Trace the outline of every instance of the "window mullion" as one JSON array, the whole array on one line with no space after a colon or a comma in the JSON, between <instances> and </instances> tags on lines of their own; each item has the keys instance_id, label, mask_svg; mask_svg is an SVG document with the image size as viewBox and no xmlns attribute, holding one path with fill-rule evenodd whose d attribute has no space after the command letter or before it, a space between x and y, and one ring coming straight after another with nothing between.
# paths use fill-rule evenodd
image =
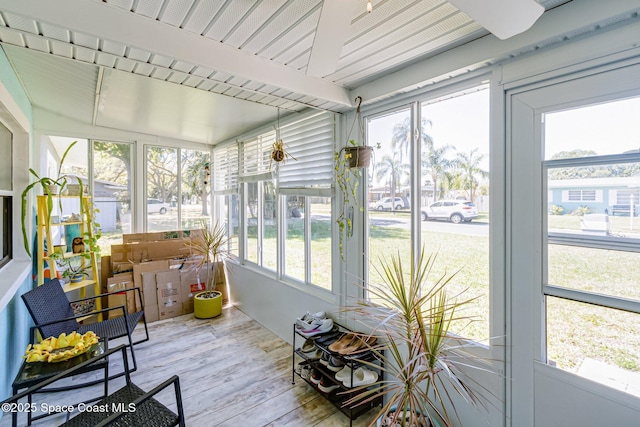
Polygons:
<instances>
[{"instance_id":1,"label":"window mullion","mask_svg":"<svg viewBox=\"0 0 640 427\"><path fill-rule=\"evenodd\" d=\"M305 263L305 283L312 283L311 272L311 232L310 197L306 196L303 198L304 202L305 211L304 218L304 243L305 251L304 249Z\"/></svg>"},{"instance_id":2,"label":"window mullion","mask_svg":"<svg viewBox=\"0 0 640 427\"><path fill-rule=\"evenodd\" d=\"M574 301L591 304L604 307L617 309L629 312L640 314L640 301L624 298L583 291L550 285L543 285L543 291L546 296L553 296Z\"/></svg>"}]
</instances>

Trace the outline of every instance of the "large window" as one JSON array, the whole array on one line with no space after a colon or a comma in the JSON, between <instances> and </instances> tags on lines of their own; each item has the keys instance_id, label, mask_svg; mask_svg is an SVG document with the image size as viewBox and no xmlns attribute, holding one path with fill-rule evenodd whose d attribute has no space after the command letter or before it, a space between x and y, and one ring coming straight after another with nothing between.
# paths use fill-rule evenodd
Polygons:
<instances>
[{"instance_id":1,"label":"large window","mask_svg":"<svg viewBox=\"0 0 640 427\"><path fill-rule=\"evenodd\" d=\"M411 166L414 149L413 119L409 108L374 117L367 121L368 145L376 147L371 165L368 171L369 175L368 196L367 200L369 212L369 239L368 244L369 274L368 281L374 283L382 280L376 267L380 259L398 255L404 266L408 267L411 262L412 249L411 232L411 214L414 210L411 206Z\"/></svg>"},{"instance_id":2,"label":"large window","mask_svg":"<svg viewBox=\"0 0 640 427\"><path fill-rule=\"evenodd\" d=\"M100 210L96 221L100 224L102 237L99 243L102 255L108 255L112 244L122 243L122 234L133 233L132 210L133 188L132 165L132 144L98 141L94 141L93 148L94 204Z\"/></svg>"},{"instance_id":3,"label":"large window","mask_svg":"<svg viewBox=\"0 0 640 427\"><path fill-rule=\"evenodd\" d=\"M146 147L146 231L155 231L199 228L209 224L210 218L209 206L210 202L209 169L210 157L208 152L197 150L162 147Z\"/></svg>"},{"instance_id":4,"label":"large window","mask_svg":"<svg viewBox=\"0 0 640 427\"><path fill-rule=\"evenodd\" d=\"M640 396L634 381L640 370L640 332L636 326L640 300L640 286L636 283L640 272L640 222L638 215L640 180L640 155L638 148L637 112L640 108L640 97L544 114L544 168L548 193L562 193L561 203L548 203L545 292L546 310L546 353L547 363L582 376Z\"/></svg>"},{"instance_id":5,"label":"large window","mask_svg":"<svg viewBox=\"0 0 640 427\"><path fill-rule=\"evenodd\" d=\"M369 171L368 200L369 236L369 282L380 281L376 268L379 257L387 258L391 255L399 255L406 271L423 246L427 255L434 254L437 258L430 276L434 280L445 274L456 273L448 286L451 296L464 293L464 297L473 299L473 303L451 329L464 336L487 343L490 336L489 296L490 292L489 199L490 195L489 92L486 86L480 86L443 98L415 104L410 107L369 117L367 131L368 145L375 147L375 162Z\"/></svg>"},{"instance_id":6,"label":"large window","mask_svg":"<svg viewBox=\"0 0 640 427\"><path fill-rule=\"evenodd\" d=\"M217 213L228 225L229 247L235 255L244 254L243 260L274 273L278 276L291 283L315 286L332 291L332 203L333 157L335 142L335 116L329 113L312 113L301 118L285 119L281 127L274 131L268 131L243 141L214 148L214 193L216 197ZM271 160L275 142L281 142L286 153L285 160L279 163ZM237 196L239 187L242 191L240 204ZM237 248L236 241L243 242L243 248ZM243 234L238 237L237 230L243 230Z\"/></svg>"},{"instance_id":7,"label":"large window","mask_svg":"<svg viewBox=\"0 0 640 427\"><path fill-rule=\"evenodd\" d=\"M0 246L0 268L8 263L12 257L12 192L13 188L12 179L13 165L12 161L13 155L13 138L12 134L5 126L0 123Z\"/></svg>"}]
</instances>

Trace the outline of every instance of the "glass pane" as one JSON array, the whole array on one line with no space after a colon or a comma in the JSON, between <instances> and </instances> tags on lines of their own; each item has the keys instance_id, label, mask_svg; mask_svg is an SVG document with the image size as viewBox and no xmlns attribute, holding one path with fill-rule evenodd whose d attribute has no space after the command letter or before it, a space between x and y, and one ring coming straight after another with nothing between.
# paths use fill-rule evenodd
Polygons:
<instances>
[{"instance_id":1,"label":"glass pane","mask_svg":"<svg viewBox=\"0 0 640 427\"><path fill-rule=\"evenodd\" d=\"M550 168L547 173L548 196L548 232L574 233L578 236L594 235L633 238L640 237L640 170L640 163L624 163L589 166Z\"/></svg>"},{"instance_id":2,"label":"glass pane","mask_svg":"<svg viewBox=\"0 0 640 427\"><path fill-rule=\"evenodd\" d=\"M368 200L369 222L369 275L368 280L372 283L380 283L383 281L374 267L379 264L380 257L387 259L392 255L399 255L404 265L408 267L411 261L411 211L410 207L411 191L410 183L411 143L411 115L409 110L403 110L369 120L367 124L368 145L375 147L374 164L368 169L369 177Z\"/></svg>"},{"instance_id":3,"label":"glass pane","mask_svg":"<svg viewBox=\"0 0 640 427\"><path fill-rule=\"evenodd\" d=\"M88 172L88 140L84 139L50 136L51 144L47 153L47 176L58 179L64 176L68 184L62 192L68 194L70 188L69 184L78 185L79 179L90 195ZM80 198L72 197L70 198L60 198L60 203L54 203L52 214L52 221L67 221L74 215L80 215ZM80 235L79 225L62 227L51 227L53 245L65 244L67 253L72 251L72 237ZM110 253L110 244L103 239L99 243L104 253ZM110 221L102 216L95 221L102 226L101 220Z\"/></svg>"},{"instance_id":4,"label":"glass pane","mask_svg":"<svg viewBox=\"0 0 640 427\"><path fill-rule=\"evenodd\" d=\"M548 248L548 281L550 285L558 286L625 298L640 300L640 285L637 280L640 275L640 253L551 244Z\"/></svg>"},{"instance_id":5,"label":"glass pane","mask_svg":"<svg viewBox=\"0 0 640 427\"><path fill-rule=\"evenodd\" d=\"M99 242L102 255L110 255L111 245L121 243L123 234L132 233L131 198L132 191L131 158L131 144L94 141L93 167L94 183L94 200L96 207L100 211L96 216L96 220L101 226L102 236Z\"/></svg>"},{"instance_id":6,"label":"glass pane","mask_svg":"<svg viewBox=\"0 0 640 427\"><path fill-rule=\"evenodd\" d=\"M178 230L177 213L177 209L170 205L177 200L178 179L177 168L177 160L178 150L173 148L147 147L147 180L146 184L147 194L146 205L147 219L146 230L151 231L174 230Z\"/></svg>"},{"instance_id":7,"label":"glass pane","mask_svg":"<svg viewBox=\"0 0 640 427\"><path fill-rule=\"evenodd\" d=\"M547 306L547 363L578 375L640 397L640 325L637 320L637 314L546 296Z\"/></svg>"},{"instance_id":8,"label":"glass pane","mask_svg":"<svg viewBox=\"0 0 640 427\"><path fill-rule=\"evenodd\" d=\"M0 122L0 190L12 191L12 188L12 145L12 133Z\"/></svg>"},{"instance_id":9,"label":"glass pane","mask_svg":"<svg viewBox=\"0 0 640 427\"><path fill-rule=\"evenodd\" d=\"M640 97L627 99L559 112L545 114L544 130L545 134L545 160L552 159L612 154L620 154L631 150L637 152L640 138L640 129L637 125L638 117L637 113L640 109Z\"/></svg>"},{"instance_id":10,"label":"glass pane","mask_svg":"<svg viewBox=\"0 0 640 427\"><path fill-rule=\"evenodd\" d=\"M247 242L245 254L246 260L256 263L258 263L258 216L259 212L258 197L258 183L256 182L245 183L246 187L246 226L247 230L246 237Z\"/></svg>"},{"instance_id":11,"label":"glass pane","mask_svg":"<svg viewBox=\"0 0 640 427\"><path fill-rule=\"evenodd\" d=\"M306 263L305 254L305 206L306 198L301 196L286 196L286 204L287 208L286 221L285 259L284 274L301 281L306 281L305 268Z\"/></svg>"},{"instance_id":12,"label":"glass pane","mask_svg":"<svg viewBox=\"0 0 640 427\"><path fill-rule=\"evenodd\" d=\"M311 267L311 280L312 284L331 291L332 277L331 230L332 232L331 209L331 197L308 197L309 204L305 212L310 215L311 223L311 250L310 257Z\"/></svg>"},{"instance_id":13,"label":"glass pane","mask_svg":"<svg viewBox=\"0 0 640 427\"><path fill-rule=\"evenodd\" d=\"M220 211L216 217L221 223L225 223L227 226L227 236L229 237L228 244L228 253L239 257L239 239L239 216L238 195L233 194L231 195L217 196L219 200Z\"/></svg>"},{"instance_id":14,"label":"glass pane","mask_svg":"<svg viewBox=\"0 0 640 427\"><path fill-rule=\"evenodd\" d=\"M203 222L209 226L210 222L209 206L210 182L209 164L210 160L209 152L182 149L181 152L182 157L181 170L182 176L181 185L182 203L180 204L181 214L182 229L193 229L202 227ZM171 204L172 208L177 206L175 198L172 198Z\"/></svg>"},{"instance_id":15,"label":"glass pane","mask_svg":"<svg viewBox=\"0 0 640 427\"><path fill-rule=\"evenodd\" d=\"M277 268L277 199L274 181L266 181L263 183L264 197L264 206L263 227L264 225L262 244L262 266L275 271Z\"/></svg>"},{"instance_id":16,"label":"glass pane","mask_svg":"<svg viewBox=\"0 0 640 427\"><path fill-rule=\"evenodd\" d=\"M468 320L462 320L453 325L453 330L466 337L481 341L490 338L489 321L489 286L490 282L489 235L489 149L489 91L478 87L477 91L425 105L421 109L422 120L421 211L422 227L421 240L427 253L437 253L437 260L431 277L435 278L444 273L458 272L449 286L449 293L453 295L463 291L466 298L476 298L463 315L474 318L474 322L467 326Z\"/></svg>"}]
</instances>

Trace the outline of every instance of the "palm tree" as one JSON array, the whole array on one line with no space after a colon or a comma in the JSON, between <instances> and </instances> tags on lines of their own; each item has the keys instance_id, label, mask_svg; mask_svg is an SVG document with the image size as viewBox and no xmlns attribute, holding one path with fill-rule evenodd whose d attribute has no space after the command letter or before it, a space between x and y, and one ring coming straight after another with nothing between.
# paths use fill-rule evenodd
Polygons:
<instances>
[{"instance_id":1,"label":"palm tree","mask_svg":"<svg viewBox=\"0 0 640 427\"><path fill-rule=\"evenodd\" d=\"M459 152L457 155L457 160L458 166L462 171L465 177L465 187L469 188L470 201L473 201L475 196L475 189L478 183L476 179L477 176L484 178L488 177L489 173L480 167L481 162L485 158L486 154L479 154L479 148L475 148L468 154Z\"/></svg>"},{"instance_id":2,"label":"palm tree","mask_svg":"<svg viewBox=\"0 0 640 427\"><path fill-rule=\"evenodd\" d=\"M392 200L395 200L396 191L396 187L404 175L408 175L410 168L409 164L404 163L399 159L397 157L397 153L394 153L393 156L386 155L382 157L381 161L376 164L376 178L379 180L385 180L388 178L390 181L390 187ZM395 203L392 203L392 210L395 209Z\"/></svg>"},{"instance_id":3,"label":"palm tree","mask_svg":"<svg viewBox=\"0 0 640 427\"><path fill-rule=\"evenodd\" d=\"M445 157L448 151L454 148L452 145L445 145L436 148L432 145L431 149L423 153L422 167L423 173L428 174L431 179L434 191L433 192L433 200L434 202L438 200L438 193L437 188L440 178L444 176L446 172L456 166L456 161L450 160Z\"/></svg>"},{"instance_id":4,"label":"palm tree","mask_svg":"<svg viewBox=\"0 0 640 427\"><path fill-rule=\"evenodd\" d=\"M392 148L400 153L400 161L402 161L405 154L408 154L412 138L411 139L412 132L411 117L406 117L402 122L395 124L392 130ZM432 124L430 120L423 119L421 129L421 139L428 150L433 146L433 141L430 135L427 134L425 129Z\"/></svg>"}]
</instances>

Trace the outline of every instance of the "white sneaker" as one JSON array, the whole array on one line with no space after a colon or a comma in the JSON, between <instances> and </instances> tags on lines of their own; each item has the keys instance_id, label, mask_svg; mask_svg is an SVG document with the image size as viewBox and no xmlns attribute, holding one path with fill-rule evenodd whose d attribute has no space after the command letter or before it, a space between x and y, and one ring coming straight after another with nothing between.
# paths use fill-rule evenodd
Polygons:
<instances>
[{"instance_id":1,"label":"white sneaker","mask_svg":"<svg viewBox=\"0 0 640 427\"><path fill-rule=\"evenodd\" d=\"M297 318L295 323L297 328L306 330L307 329L311 329L316 326L319 326L326 317L325 311L318 311L320 312L312 313L308 312L300 318Z\"/></svg>"},{"instance_id":2,"label":"white sneaker","mask_svg":"<svg viewBox=\"0 0 640 427\"><path fill-rule=\"evenodd\" d=\"M334 324L332 319L327 318L323 320L321 324L312 328L300 330L300 334L306 337L309 337L329 332L333 329Z\"/></svg>"}]
</instances>

